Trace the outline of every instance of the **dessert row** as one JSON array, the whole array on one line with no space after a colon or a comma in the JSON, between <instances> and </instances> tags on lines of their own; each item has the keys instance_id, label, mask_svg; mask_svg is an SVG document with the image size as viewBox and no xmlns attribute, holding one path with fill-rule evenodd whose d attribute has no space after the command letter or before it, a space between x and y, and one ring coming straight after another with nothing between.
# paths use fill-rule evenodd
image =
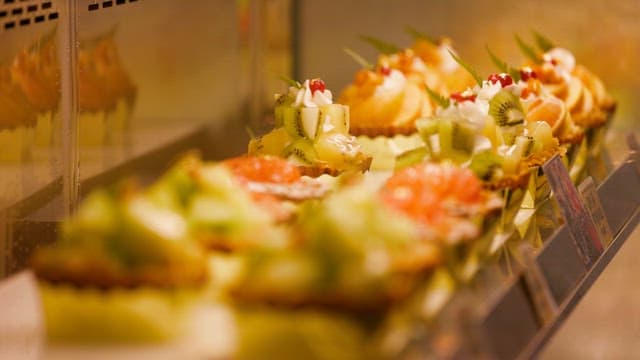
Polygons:
<instances>
[{"instance_id":1,"label":"dessert row","mask_svg":"<svg viewBox=\"0 0 640 360\"><path fill-rule=\"evenodd\" d=\"M540 166L553 156L561 155L576 182L584 175L588 154L599 146L599 139L616 106L599 79L576 61L572 54L536 33L534 48L518 38L518 43L530 58L521 68L513 68L488 51L501 72L482 78L455 53L448 39L434 40L414 31L415 44L404 49L368 37L382 52L374 66L365 63L335 104L323 80L288 81L288 91L275 97L274 130L250 140L247 155L215 162L203 161L196 153L186 154L150 186L142 187L130 179L90 193L74 215L63 222L57 243L37 250L32 267L40 280L49 338L53 341L161 341L181 334L184 315L196 304L224 303L234 310L239 342L232 357L260 358L267 354L281 358L347 358L397 357L413 335L413 325L433 322L458 288L470 283L484 264L495 261L512 242L529 241L536 232L533 209L550 198Z\"/></svg>"}]
</instances>

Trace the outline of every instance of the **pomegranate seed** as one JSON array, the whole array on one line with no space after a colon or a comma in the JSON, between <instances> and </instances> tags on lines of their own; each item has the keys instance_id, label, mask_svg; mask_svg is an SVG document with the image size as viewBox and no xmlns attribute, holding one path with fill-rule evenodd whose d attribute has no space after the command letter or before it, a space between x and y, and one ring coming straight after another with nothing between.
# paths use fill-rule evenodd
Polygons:
<instances>
[{"instance_id":1,"label":"pomegranate seed","mask_svg":"<svg viewBox=\"0 0 640 360\"><path fill-rule=\"evenodd\" d=\"M390 75L391 71L391 68L389 66L385 65L384 65L379 68L380 73L386 76Z\"/></svg>"},{"instance_id":2,"label":"pomegranate seed","mask_svg":"<svg viewBox=\"0 0 640 360\"><path fill-rule=\"evenodd\" d=\"M527 81L532 78L535 79L537 79L537 73L534 71L529 67L523 67L520 72L521 78L523 81Z\"/></svg>"},{"instance_id":3,"label":"pomegranate seed","mask_svg":"<svg viewBox=\"0 0 640 360\"><path fill-rule=\"evenodd\" d=\"M310 81L309 87L312 93L312 96L317 91L323 92L326 90L326 86L323 80L317 78Z\"/></svg>"},{"instance_id":4,"label":"pomegranate seed","mask_svg":"<svg viewBox=\"0 0 640 360\"><path fill-rule=\"evenodd\" d=\"M488 81L493 84L495 84L500 81L501 87L504 87L513 84L513 80L510 75L509 75L505 73L500 73L502 74L492 74L488 77Z\"/></svg>"},{"instance_id":5,"label":"pomegranate seed","mask_svg":"<svg viewBox=\"0 0 640 360\"><path fill-rule=\"evenodd\" d=\"M450 95L451 99L457 102L471 101L475 101L477 95L472 92L467 90L468 91L460 92L455 92Z\"/></svg>"}]
</instances>

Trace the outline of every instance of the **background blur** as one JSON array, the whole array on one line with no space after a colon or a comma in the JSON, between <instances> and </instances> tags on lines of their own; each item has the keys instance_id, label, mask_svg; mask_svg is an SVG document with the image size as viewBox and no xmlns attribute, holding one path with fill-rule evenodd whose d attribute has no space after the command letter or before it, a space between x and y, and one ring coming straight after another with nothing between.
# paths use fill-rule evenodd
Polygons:
<instances>
[{"instance_id":1,"label":"background blur","mask_svg":"<svg viewBox=\"0 0 640 360\"><path fill-rule=\"evenodd\" d=\"M336 97L359 67L342 49L347 46L373 62L377 53L357 36L370 35L405 47L412 43L405 27L410 26L430 35L450 37L459 55L485 75L494 71L484 50L485 44L512 65L524 61L513 39L515 33L530 41L532 28L575 53L577 60L600 75L619 104L612 130L638 132L640 125L638 93L640 89L640 1L554 1L370 0L341 1L247 0L174 1L168 0L52 0L0 0L0 279L25 267L34 248L56 238L57 224L90 189L133 174L145 181L162 171L179 152L198 147L210 159L239 154L245 150L249 132L267 129L274 93L285 89L281 74L299 79L322 77ZM640 237L637 230L547 349L544 358L640 358L640 295L634 276L640 269L634 255L640 251ZM615 131L607 139L624 155ZM77 52L77 63L69 63L71 53Z\"/></svg>"}]
</instances>

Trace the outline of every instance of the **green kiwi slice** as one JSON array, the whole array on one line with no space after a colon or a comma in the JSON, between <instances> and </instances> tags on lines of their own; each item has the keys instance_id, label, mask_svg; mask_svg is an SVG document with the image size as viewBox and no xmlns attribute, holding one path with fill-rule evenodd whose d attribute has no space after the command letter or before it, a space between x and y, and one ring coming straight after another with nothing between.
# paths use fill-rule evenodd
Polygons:
<instances>
[{"instance_id":1,"label":"green kiwi slice","mask_svg":"<svg viewBox=\"0 0 640 360\"><path fill-rule=\"evenodd\" d=\"M524 111L521 103L518 97L509 91L502 89L489 101L489 115L493 117L499 126L512 126L524 123Z\"/></svg>"},{"instance_id":2,"label":"green kiwi slice","mask_svg":"<svg viewBox=\"0 0 640 360\"><path fill-rule=\"evenodd\" d=\"M305 165L312 165L316 161L318 157L311 140L302 138L295 141L286 147L283 151L283 156L292 161L298 164Z\"/></svg>"},{"instance_id":3,"label":"green kiwi slice","mask_svg":"<svg viewBox=\"0 0 640 360\"><path fill-rule=\"evenodd\" d=\"M402 153L396 157L395 170L399 170L422 162L429 155L429 151L427 147L423 146L418 148L412 149Z\"/></svg>"}]
</instances>

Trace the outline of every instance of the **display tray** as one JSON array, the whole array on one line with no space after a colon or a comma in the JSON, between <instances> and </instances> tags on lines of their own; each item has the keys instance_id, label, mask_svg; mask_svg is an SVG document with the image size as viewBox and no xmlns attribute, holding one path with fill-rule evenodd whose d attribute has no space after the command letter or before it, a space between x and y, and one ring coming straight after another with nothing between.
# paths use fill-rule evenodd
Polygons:
<instances>
[{"instance_id":1,"label":"display tray","mask_svg":"<svg viewBox=\"0 0 640 360\"><path fill-rule=\"evenodd\" d=\"M558 167L557 158L545 164L544 169L560 208L575 211L571 218L544 239L543 246L537 250L524 243L520 248L522 265L516 268L507 276L501 275L499 282L488 280L499 265L488 265L476 278L470 289L461 288L438 317L443 321L452 321L453 326L426 333L417 332L402 354L409 358L417 353L427 357L462 359L479 357L497 359L530 358L535 357L584 296L636 227L640 219L640 154L637 141L633 136L628 136L629 149L625 159L597 185L589 177L579 186L567 185L568 175L564 167ZM227 358L233 350L233 323L229 309L216 304L204 304L194 319L192 329L178 341L160 346L50 346L43 341L43 324L38 315L37 285L29 271L0 282L0 317L6 320L0 324L0 358L17 354L30 354L27 358L63 359L76 358L154 358L172 358L179 354L201 358Z\"/></svg>"}]
</instances>

